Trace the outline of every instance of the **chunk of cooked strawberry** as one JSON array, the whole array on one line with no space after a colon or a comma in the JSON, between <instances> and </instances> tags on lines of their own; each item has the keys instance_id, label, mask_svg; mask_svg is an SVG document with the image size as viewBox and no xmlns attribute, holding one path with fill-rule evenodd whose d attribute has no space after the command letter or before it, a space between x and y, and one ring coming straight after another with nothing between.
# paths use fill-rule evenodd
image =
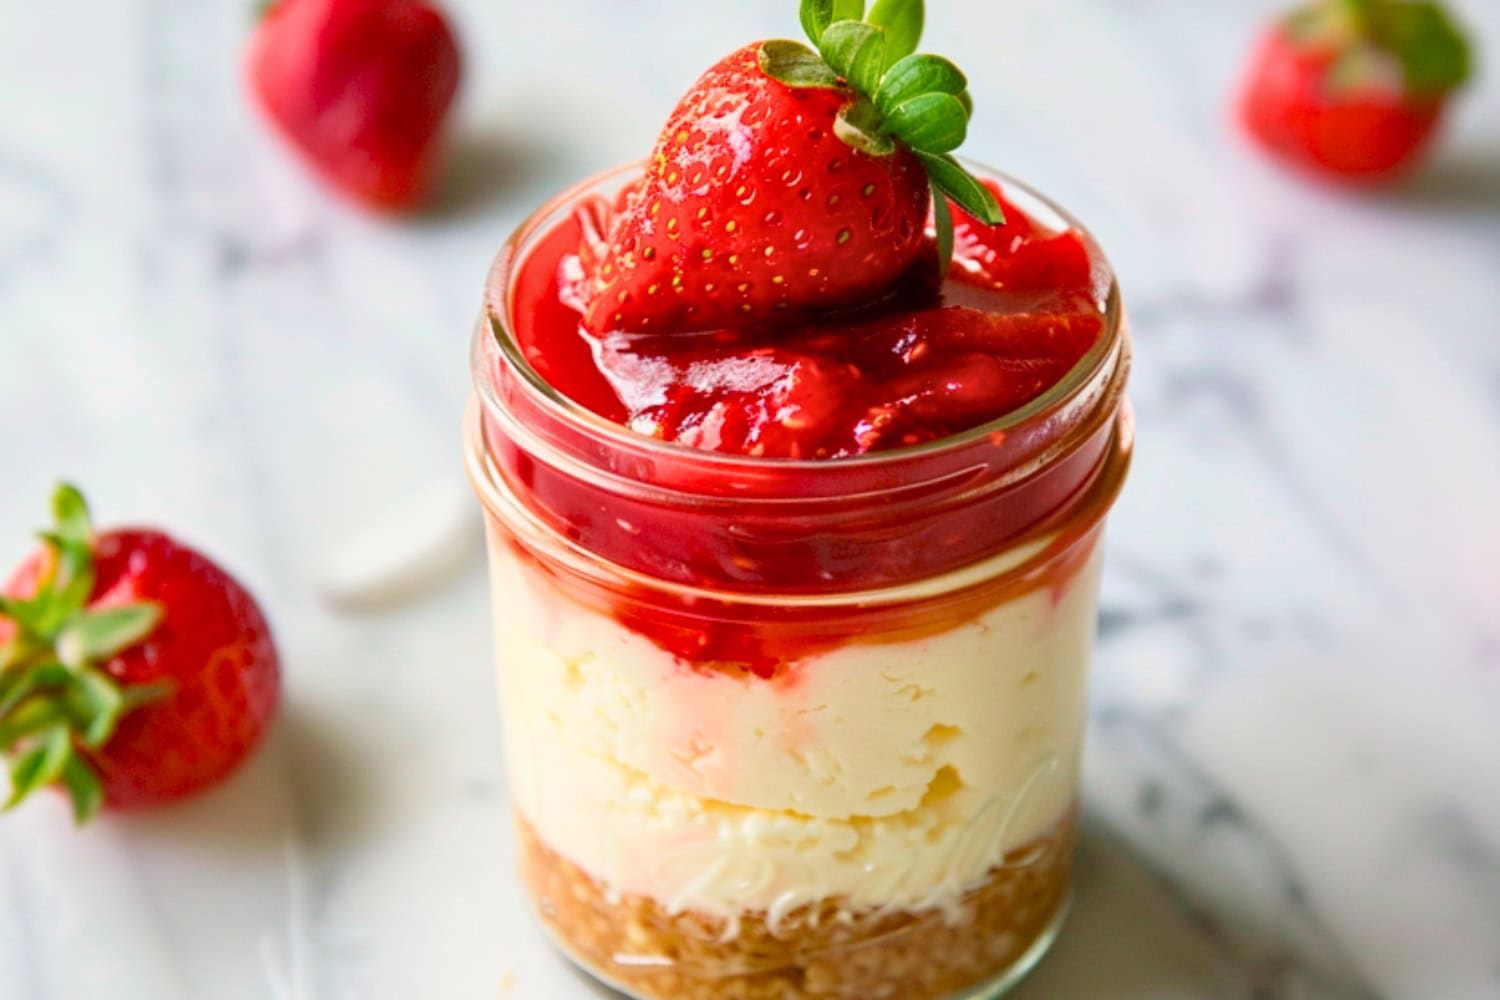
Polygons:
<instances>
[{"instance_id":1,"label":"chunk of cooked strawberry","mask_svg":"<svg viewBox=\"0 0 1500 1000\"><path fill-rule=\"evenodd\" d=\"M1004 314L963 307L917 310L835 327L819 324L774 332L730 330L709 334L652 336L611 335L600 342L599 365L630 412L629 425L640 433L706 450L763 457L831 458L923 443L985 423L1027 404L1059 381L1096 343L1103 325L1094 311ZM772 345L754 346L770 336Z\"/></svg>"},{"instance_id":2,"label":"chunk of cooked strawberry","mask_svg":"<svg viewBox=\"0 0 1500 1000\"><path fill-rule=\"evenodd\" d=\"M999 184L991 179L985 182L1004 209L1005 220L997 225L988 225L970 215L954 203L951 207L954 224L954 260L971 273L982 276L995 287L1007 291L1083 291L1090 286L1092 266L1087 248L1081 236L1072 230L1057 232L1045 229L1007 200Z\"/></svg>"}]
</instances>

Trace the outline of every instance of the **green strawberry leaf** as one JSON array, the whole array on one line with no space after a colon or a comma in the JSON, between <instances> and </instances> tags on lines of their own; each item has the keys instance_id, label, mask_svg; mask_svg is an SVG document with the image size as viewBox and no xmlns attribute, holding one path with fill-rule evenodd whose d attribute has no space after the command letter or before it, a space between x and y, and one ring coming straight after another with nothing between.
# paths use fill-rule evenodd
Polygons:
<instances>
[{"instance_id":1,"label":"green strawberry leaf","mask_svg":"<svg viewBox=\"0 0 1500 1000\"><path fill-rule=\"evenodd\" d=\"M52 499L52 509L57 528L57 535L66 543L82 546L90 545L92 537L91 521L86 501L79 490L70 484L61 482L55 489Z\"/></svg>"},{"instance_id":2,"label":"green strawberry leaf","mask_svg":"<svg viewBox=\"0 0 1500 1000\"><path fill-rule=\"evenodd\" d=\"M947 153L959 147L967 136L968 116L963 104L953 95L938 93L924 93L895 106L886 116L886 129L902 139L915 150L936 154Z\"/></svg>"},{"instance_id":3,"label":"green strawberry leaf","mask_svg":"<svg viewBox=\"0 0 1500 1000\"><path fill-rule=\"evenodd\" d=\"M801 0L800 13L803 28L818 50L815 54L798 43L786 41L765 42L760 51L760 66L767 75L793 86L849 86L856 98L841 109L835 121L835 134L850 147L878 157L894 152L897 138L921 157L934 188L945 192L977 218L998 222L1002 216L995 198L948 154L963 143L974 108L966 77L951 61L938 56L915 53L925 22L925 0L874 0L867 19L865 0Z\"/></svg>"},{"instance_id":4,"label":"green strawberry leaf","mask_svg":"<svg viewBox=\"0 0 1500 1000\"><path fill-rule=\"evenodd\" d=\"M98 749L108 742L127 707L127 702L122 689L111 677L93 668L85 668L79 672L69 691L76 721L81 723L83 743L91 749Z\"/></svg>"},{"instance_id":5,"label":"green strawberry leaf","mask_svg":"<svg viewBox=\"0 0 1500 1000\"><path fill-rule=\"evenodd\" d=\"M17 627L17 631L35 633L41 610L34 601L0 596L0 616L11 620ZM0 657L0 665L7 663L7 659ZM16 644L17 640L12 639L12 644Z\"/></svg>"},{"instance_id":6,"label":"green strawberry leaf","mask_svg":"<svg viewBox=\"0 0 1500 1000\"><path fill-rule=\"evenodd\" d=\"M954 229L950 206L947 198L943 192L934 188L933 195L935 228L940 267L940 275L946 275L952 263L954 244Z\"/></svg>"},{"instance_id":7,"label":"green strawberry leaf","mask_svg":"<svg viewBox=\"0 0 1500 1000\"><path fill-rule=\"evenodd\" d=\"M1288 15L1285 23L1290 36L1301 46L1329 46L1337 57L1330 75L1330 85L1342 89L1357 89L1382 78L1385 68L1379 57L1391 58L1400 68L1407 95L1416 98L1438 98L1462 86L1472 75L1472 50L1464 32L1441 4L1428 0L1323 0L1298 8Z\"/></svg>"},{"instance_id":8,"label":"green strawberry leaf","mask_svg":"<svg viewBox=\"0 0 1500 1000\"><path fill-rule=\"evenodd\" d=\"M0 719L5 718L22 700L43 687L71 684L71 672L54 661L44 661L28 667L9 669L0 673Z\"/></svg>"},{"instance_id":9,"label":"green strawberry leaf","mask_svg":"<svg viewBox=\"0 0 1500 1000\"><path fill-rule=\"evenodd\" d=\"M935 155L921 151L914 151L926 168L934 188L948 196L970 215L988 225L996 225L1004 222L1004 215L993 193L987 187L972 176L949 154Z\"/></svg>"},{"instance_id":10,"label":"green strawberry leaf","mask_svg":"<svg viewBox=\"0 0 1500 1000\"><path fill-rule=\"evenodd\" d=\"M163 616L161 606L150 601L83 612L76 615L58 635L55 644L59 659L68 666L78 670L88 661L106 659L139 642L152 632Z\"/></svg>"},{"instance_id":11,"label":"green strawberry leaf","mask_svg":"<svg viewBox=\"0 0 1500 1000\"><path fill-rule=\"evenodd\" d=\"M49 583L37 596L36 600L44 605L34 623L38 634L47 638L53 637L59 628L82 610L92 591L95 580L92 552L87 541L80 544L66 537L60 532L42 533L42 539L52 550L54 557L54 568Z\"/></svg>"},{"instance_id":12,"label":"green strawberry leaf","mask_svg":"<svg viewBox=\"0 0 1500 1000\"><path fill-rule=\"evenodd\" d=\"M1400 62L1408 89L1415 95L1432 96L1445 94L1461 86L1470 77L1472 56L1465 35L1440 4L1431 2L1372 3L1366 15L1371 38Z\"/></svg>"},{"instance_id":13,"label":"green strawberry leaf","mask_svg":"<svg viewBox=\"0 0 1500 1000\"><path fill-rule=\"evenodd\" d=\"M37 789L53 782L60 776L72 752L71 735L66 725L56 724L49 728L37 743L18 756L11 765L11 795L3 809L12 809Z\"/></svg>"},{"instance_id":14,"label":"green strawberry leaf","mask_svg":"<svg viewBox=\"0 0 1500 1000\"><path fill-rule=\"evenodd\" d=\"M76 825L82 825L94 817L103 805L104 795L102 784L91 766L79 754L70 754L62 770L61 778L69 793Z\"/></svg>"},{"instance_id":15,"label":"green strawberry leaf","mask_svg":"<svg viewBox=\"0 0 1500 1000\"><path fill-rule=\"evenodd\" d=\"M38 693L21 701L0 724L0 749L9 751L19 742L59 723L66 722L68 717L65 709L57 699Z\"/></svg>"},{"instance_id":16,"label":"green strawberry leaf","mask_svg":"<svg viewBox=\"0 0 1500 1000\"><path fill-rule=\"evenodd\" d=\"M802 0L799 13L801 24L809 40L815 45L819 44L824 32L833 21L833 0Z\"/></svg>"},{"instance_id":17,"label":"green strawberry leaf","mask_svg":"<svg viewBox=\"0 0 1500 1000\"><path fill-rule=\"evenodd\" d=\"M760 67L766 75L792 87L838 87L840 83L839 75L832 70L819 55L798 42L786 40L774 40L763 43L760 52Z\"/></svg>"},{"instance_id":18,"label":"green strawberry leaf","mask_svg":"<svg viewBox=\"0 0 1500 1000\"><path fill-rule=\"evenodd\" d=\"M966 91L967 78L951 61L939 56L922 54L906 56L890 68L882 79L880 86L873 96L876 106L884 113L889 114L894 108L908 100L925 93L947 94L956 96Z\"/></svg>"},{"instance_id":19,"label":"green strawberry leaf","mask_svg":"<svg viewBox=\"0 0 1500 1000\"><path fill-rule=\"evenodd\" d=\"M21 701L34 691L37 685L37 679L33 670L19 669L8 669L0 673L0 717L2 717Z\"/></svg>"},{"instance_id":20,"label":"green strawberry leaf","mask_svg":"<svg viewBox=\"0 0 1500 1000\"><path fill-rule=\"evenodd\" d=\"M832 23L843 21L861 22L864 18L865 7L864 0L802 0L799 11L799 19L806 35L815 46L820 45L823 37Z\"/></svg>"},{"instance_id":21,"label":"green strawberry leaf","mask_svg":"<svg viewBox=\"0 0 1500 1000\"><path fill-rule=\"evenodd\" d=\"M836 22L845 20L854 21L862 21L865 16L865 0L833 0L832 7L832 21Z\"/></svg>"},{"instance_id":22,"label":"green strawberry leaf","mask_svg":"<svg viewBox=\"0 0 1500 1000\"><path fill-rule=\"evenodd\" d=\"M885 61L885 41L883 29L855 21L835 21L824 34L819 46L824 60L834 71L849 81L854 88L864 94L874 93L879 84Z\"/></svg>"},{"instance_id":23,"label":"green strawberry leaf","mask_svg":"<svg viewBox=\"0 0 1500 1000\"><path fill-rule=\"evenodd\" d=\"M902 59L915 52L924 29L925 11L924 0L875 0L867 19L871 24L884 28L886 35L885 67L889 69Z\"/></svg>"},{"instance_id":24,"label":"green strawberry leaf","mask_svg":"<svg viewBox=\"0 0 1500 1000\"><path fill-rule=\"evenodd\" d=\"M73 672L55 660L43 662L33 667L31 671L35 676L38 686L65 686L72 683L74 678Z\"/></svg>"}]
</instances>

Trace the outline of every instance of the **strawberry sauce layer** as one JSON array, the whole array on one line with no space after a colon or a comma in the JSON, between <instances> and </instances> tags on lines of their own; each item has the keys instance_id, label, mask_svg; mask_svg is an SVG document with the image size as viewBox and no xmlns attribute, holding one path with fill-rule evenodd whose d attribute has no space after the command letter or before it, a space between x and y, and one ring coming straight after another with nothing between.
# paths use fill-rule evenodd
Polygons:
<instances>
[{"instance_id":1,"label":"strawberry sauce layer","mask_svg":"<svg viewBox=\"0 0 1500 1000\"><path fill-rule=\"evenodd\" d=\"M591 333L584 327L582 286L589 276L577 250L611 211L602 199L588 204L548 235L524 262L515 288L513 329L529 361L553 387L596 413L654 439L683 443L699 449L754 457L832 459L928 443L991 422L1027 404L1059 381L1092 348L1104 326L1087 249L1077 233L1046 231L1002 198L1007 222L990 228L955 210L955 262L945 282L935 282L935 254L930 254L880 302L790 325L668 334Z\"/></svg>"},{"instance_id":2,"label":"strawberry sauce layer","mask_svg":"<svg viewBox=\"0 0 1500 1000\"><path fill-rule=\"evenodd\" d=\"M525 515L497 513L496 524L553 580L691 663L735 664L758 673L863 635L922 634L968 620L1003 593L1066 585L1071 558L1025 567L936 601L924 597L905 610L851 596L924 581L996 556L1025 540L1057 535L1063 548L1093 534L1123 476L1129 449L1128 424L1119 419L1128 363L1122 332L1108 323L1099 299L1110 280L1083 235L1041 228L1014 204L1005 204L1007 223L990 228L955 213L955 264L942 282L913 275L883 301L782 326L679 334L590 334L582 324L577 289L586 276L578 248L610 206L589 196L567 220L522 238L529 250L518 259L502 257L488 291L488 317L497 337L481 337L482 452L490 471L475 467L476 478L495 476ZM765 595L847 595L847 604L801 608L767 606ZM605 421L556 402L500 346L510 340L546 384ZM968 433L1029 404L1028 415L986 434ZM1113 346L1088 371L1073 371L1103 337ZM617 566L663 584L628 583L611 569ZM1067 391L1040 398L1066 380ZM681 594L678 585L710 593Z\"/></svg>"}]
</instances>

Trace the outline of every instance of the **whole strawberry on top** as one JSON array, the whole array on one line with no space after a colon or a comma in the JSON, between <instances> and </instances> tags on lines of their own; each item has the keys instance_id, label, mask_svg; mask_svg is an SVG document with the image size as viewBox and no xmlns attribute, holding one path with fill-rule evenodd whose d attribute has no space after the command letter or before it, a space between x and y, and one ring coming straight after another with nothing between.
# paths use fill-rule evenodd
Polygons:
<instances>
[{"instance_id":1,"label":"whole strawberry on top","mask_svg":"<svg viewBox=\"0 0 1500 1000\"><path fill-rule=\"evenodd\" d=\"M336 188L377 210L411 209L429 190L436 170L442 126L460 81L460 57L452 30L439 9L421 0L273 0L250 41L246 64L248 85L268 117L302 154Z\"/></svg>"},{"instance_id":2,"label":"whole strawberry on top","mask_svg":"<svg viewBox=\"0 0 1500 1000\"><path fill-rule=\"evenodd\" d=\"M661 133L641 180L608 233L597 234L581 254L587 274L585 326L590 330L664 333L780 322L801 314L879 300L910 274L935 272L926 226L934 187L979 220L998 223L1001 214L994 197L949 154L964 141L972 108L964 75L946 58L915 53L925 19L921 0L877 0L867 14L863 0L803 0L800 20L816 51L794 41L756 43L731 54L709 70L678 105ZM936 198L941 250L952 248L947 198Z\"/></svg>"},{"instance_id":3,"label":"whole strawberry on top","mask_svg":"<svg viewBox=\"0 0 1500 1000\"><path fill-rule=\"evenodd\" d=\"M1449 97L1469 79L1471 58L1465 37L1439 3L1404 0L1316 0L1282 17L1265 35L1252 57L1239 99L1238 114L1249 133L1272 154L1298 167L1336 180L1371 183L1399 176L1417 160L1440 122Z\"/></svg>"},{"instance_id":4,"label":"whole strawberry on top","mask_svg":"<svg viewBox=\"0 0 1500 1000\"><path fill-rule=\"evenodd\" d=\"M279 661L267 623L252 597L217 565L162 533L140 528L94 533L83 497L67 484L54 493L55 528L41 535L45 545L20 565L0 596L0 748L10 760L13 807L37 788L58 782L69 791L76 819L84 822L103 805L124 809L153 806L190 795L222 779L256 748L279 701Z\"/></svg>"}]
</instances>

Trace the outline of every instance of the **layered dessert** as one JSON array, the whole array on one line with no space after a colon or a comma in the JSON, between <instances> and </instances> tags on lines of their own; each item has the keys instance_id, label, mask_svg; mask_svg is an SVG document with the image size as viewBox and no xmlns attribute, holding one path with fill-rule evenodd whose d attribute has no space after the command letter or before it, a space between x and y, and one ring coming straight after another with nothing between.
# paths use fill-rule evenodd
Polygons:
<instances>
[{"instance_id":1,"label":"layered dessert","mask_svg":"<svg viewBox=\"0 0 1500 1000\"><path fill-rule=\"evenodd\" d=\"M1093 240L1031 192L952 159L972 112L961 73L939 57L914 55L913 4L880 3L868 23L805 3L802 20L818 51L784 41L752 45L719 62L682 100L648 161L570 190L523 225L494 268L474 356L478 400L469 430L469 467L488 514L497 656L508 759L526 877L542 920L563 949L599 978L641 998L938 998L993 995L1040 955L1061 917L1067 890L1103 519L1126 471L1131 435L1122 397L1129 357L1111 276Z\"/></svg>"}]
</instances>

